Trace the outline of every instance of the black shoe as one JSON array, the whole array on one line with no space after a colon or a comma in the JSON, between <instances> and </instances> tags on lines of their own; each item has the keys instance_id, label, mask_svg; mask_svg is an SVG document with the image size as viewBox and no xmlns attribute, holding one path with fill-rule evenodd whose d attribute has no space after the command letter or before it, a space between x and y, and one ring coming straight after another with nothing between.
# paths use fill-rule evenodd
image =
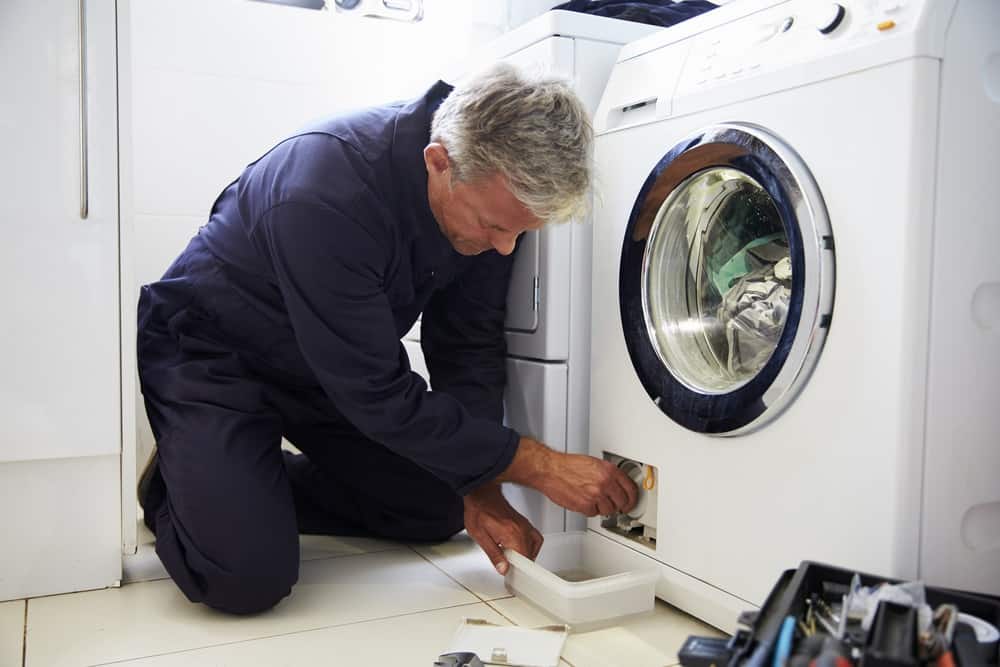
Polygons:
<instances>
[{"instance_id":1,"label":"black shoe","mask_svg":"<svg viewBox=\"0 0 1000 667\"><path fill-rule=\"evenodd\" d=\"M166 491L164 482L159 470L157 449L155 445L140 476L137 486L137 495L138 501L143 510L143 520L146 526L155 534L155 514L165 499Z\"/></svg>"}]
</instances>

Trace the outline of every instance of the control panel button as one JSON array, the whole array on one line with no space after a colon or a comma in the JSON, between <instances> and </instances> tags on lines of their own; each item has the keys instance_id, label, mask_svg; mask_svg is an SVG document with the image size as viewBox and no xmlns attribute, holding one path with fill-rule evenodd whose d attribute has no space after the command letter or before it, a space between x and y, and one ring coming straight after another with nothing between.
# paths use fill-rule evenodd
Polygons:
<instances>
[{"instance_id":1,"label":"control panel button","mask_svg":"<svg viewBox=\"0 0 1000 667\"><path fill-rule=\"evenodd\" d=\"M775 36L778 32L777 26L771 24L767 24L758 27L754 33L751 42L754 44L758 44L763 43Z\"/></svg>"},{"instance_id":2,"label":"control panel button","mask_svg":"<svg viewBox=\"0 0 1000 667\"><path fill-rule=\"evenodd\" d=\"M846 11L842 4L834 3L825 7L817 13L816 27L821 34L830 34L840 26L846 15Z\"/></svg>"}]
</instances>

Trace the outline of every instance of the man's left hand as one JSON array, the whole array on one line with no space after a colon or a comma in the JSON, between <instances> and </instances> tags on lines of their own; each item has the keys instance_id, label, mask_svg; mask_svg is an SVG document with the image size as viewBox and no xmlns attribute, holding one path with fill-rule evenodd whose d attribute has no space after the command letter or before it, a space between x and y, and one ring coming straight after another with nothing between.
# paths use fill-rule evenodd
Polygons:
<instances>
[{"instance_id":1,"label":"man's left hand","mask_svg":"<svg viewBox=\"0 0 1000 667\"><path fill-rule=\"evenodd\" d=\"M474 490L464 497L464 518L466 530L483 550L501 575L506 574L509 564L503 554L503 548L510 548L531 559L535 559L542 545L543 537L526 518L512 508L502 494L500 484L491 482Z\"/></svg>"}]
</instances>

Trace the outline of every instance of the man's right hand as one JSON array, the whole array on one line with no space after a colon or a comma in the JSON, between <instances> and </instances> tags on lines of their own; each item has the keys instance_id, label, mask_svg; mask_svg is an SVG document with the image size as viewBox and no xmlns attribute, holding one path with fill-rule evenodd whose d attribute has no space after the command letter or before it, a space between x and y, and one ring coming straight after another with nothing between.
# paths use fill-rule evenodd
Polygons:
<instances>
[{"instance_id":1,"label":"man's right hand","mask_svg":"<svg viewBox=\"0 0 1000 667\"><path fill-rule=\"evenodd\" d=\"M634 482L611 462L585 455L559 453L530 438L521 437L513 462L498 478L499 481L510 481L537 489L558 505L589 516L614 514L615 512L632 510L637 500L638 491Z\"/></svg>"}]
</instances>

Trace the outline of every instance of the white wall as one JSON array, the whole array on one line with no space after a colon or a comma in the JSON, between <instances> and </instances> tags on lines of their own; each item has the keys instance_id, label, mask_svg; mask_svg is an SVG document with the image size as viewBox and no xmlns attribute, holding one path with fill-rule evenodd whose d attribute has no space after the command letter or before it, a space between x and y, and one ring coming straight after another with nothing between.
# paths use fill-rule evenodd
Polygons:
<instances>
[{"instance_id":1,"label":"white wall","mask_svg":"<svg viewBox=\"0 0 1000 667\"><path fill-rule=\"evenodd\" d=\"M131 214L136 226L136 283L154 281L192 233L203 222L217 193L249 163L275 142L316 116L418 94L438 77L447 62L501 33L506 17L500 2L427 0L424 20L414 24L363 18L332 11L316 11L238 0L132 0L130 4L131 82L131 170L133 193Z\"/></svg>"}]
</instances>

